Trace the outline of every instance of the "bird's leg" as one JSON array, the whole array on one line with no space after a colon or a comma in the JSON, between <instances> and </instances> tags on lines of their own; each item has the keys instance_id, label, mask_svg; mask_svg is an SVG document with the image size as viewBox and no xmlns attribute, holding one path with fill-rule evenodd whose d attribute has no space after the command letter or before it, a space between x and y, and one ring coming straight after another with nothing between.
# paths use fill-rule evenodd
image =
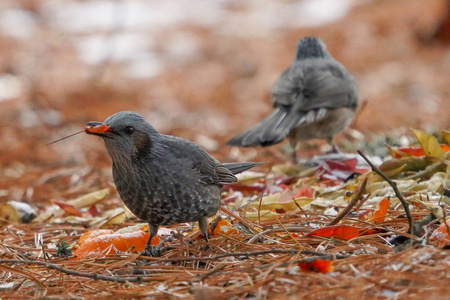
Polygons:
<instances>
[{"instance_id":1,"label":"bird's leg","mask_svg":"<svg viewBox=\"0 0 450 300\"><path fill-rule=\"evenodd\" d=\"M199 228L205 239L209 244L208 231L208 225L207 218L205 217L203 217L198 220Z\"/></svg>"},{"instance_id":2,"label":"bird's leg","mask_svg":"<svg viewBox=\"0 0 450 300\"><path fill-rule=\"evenodd\" d=\"M294 138L289 137L289 141L293 152L292 153L292 160L294 164L298 164L297 151L297 144L298 144L296 139Z\"/></svg>"},{"instance_id":3,"label":"bird's leg","mask_svg":"<svg viewBox=\"0 0 450 300\"><path fill-rule=\"evenodd\" d=\"M333 142L333 137L329 137L328 139L327 137L327 141L330 146L331 146L331 150L327 153L330 154L340 154L342 153L338 146Z\"/></svg>"},{"instance_id":4,"label":"bird's leg","mask_svg":"<svg viewBox=\"0 0 450 300\"><path fill-rule=\"evenodd\" d=\"M151 243L152 239L156 236L159 228L159 225L151 224L150 223L148 224L149 228L150 236L145 248L143 252L142 251L142 255L147 256L157 257L161 255L161 252L159 248L158 250L158 246L152 246Z\"/></svg>"},{"instance_id":5,"label":"bird's leg","mask_svg":"<svg viewBox=\"0 0 450 300\"><path fill-rule=\"evenodd\" d=\"M151 240L156 236L159 228L159 225L150 224L149 222L149 224L150 236L149 241L148 239L148 244L151 244Z\"/></svg>"}]
</instances>

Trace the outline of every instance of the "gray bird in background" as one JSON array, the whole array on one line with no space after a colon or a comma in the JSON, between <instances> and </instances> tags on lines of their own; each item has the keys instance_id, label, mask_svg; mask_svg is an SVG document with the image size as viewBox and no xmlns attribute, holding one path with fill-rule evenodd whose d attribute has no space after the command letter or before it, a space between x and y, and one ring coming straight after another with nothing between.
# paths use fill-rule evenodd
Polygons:
<instances>
[{"instance_id":1,"label":"gray bird in background","mask_svg":"<svg viewBox=\"0 0 450 300\"><path fill-rule=\"evenodd\" d=\"M298 140L321 139L326 139L335 153L340 151L333 142L333 136L344 130L351 122L358 104L358 93L357 86L353 77L342 64L338 62L329 54L323 41L317 37L306 37L297 42L297 51L295 59L288 69L282 74L273 87L272 96L273 112L262 121L246 131L236 136L227 142L228 145L244 147L257 146L268 146L281 143L287 136L294 150L292 158L296 161L296 148Z\"/></svg>"},{"instance_id":2,"label":"gray bird in background","mask_svg":"<svg viewBox=\"0 0 450 300\"><path fill-rule=\"evenodd\" d=\"M150 237L147 246L151 249L150 242L157 233L159 226L173 224L198 221L200 230L208 241L207 218L216 214L220 208L222 187L238 181L234 175L263 163L221 163L193 142L177 137L161 134L156 130L139 115L133 112L123 111L110 116L103 122L88 122L84 132L102 137L113 163L112 168L115 185L122 199L126 205L136 216L149 223Z\"/></svg>"}]
</instances>

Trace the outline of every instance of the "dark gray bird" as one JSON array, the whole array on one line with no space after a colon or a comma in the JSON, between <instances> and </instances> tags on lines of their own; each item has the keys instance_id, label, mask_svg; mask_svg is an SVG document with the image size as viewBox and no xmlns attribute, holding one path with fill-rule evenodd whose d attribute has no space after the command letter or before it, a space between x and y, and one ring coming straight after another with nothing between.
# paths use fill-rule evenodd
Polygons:
<instances>
[{"instance_id":1,"label":"dark gray bird","mask_svg":"<svg viewBox=\"0 0 450 300\"><path fill-rule=\"evenodd\" d=\"M276 82L272 92L272 102L274 110L271 114L258 124L228 141L227 145L246 147L261 145L266 146L272 145L282 142L287 136L294 150L293 156L296 161L296 155L295 151L298 140L325 139L332 145L334 152L339 152L338 148L333 143L333 136L340 132L350 124L358 104L358 90L354 79L344 66L338 62L329 54L323 41L317 37L306 37L297 42L297 51L295 60Z\"/></svg>"},{"instance_id":2,"label":"dark gray bird","mask_svg":"<svg viewBox=\"0 0 450 300\"><path fill-rule=\"evenodd\" d=\"M207 241L207 218L216 214L220 207L221 201L221 194L223 185L234 183L238 180L234 175L261 164L262 163L221 163L206 152L196 144L181 138L162 134L157 131L139 115L133 112L123 111L110 116L103 122L88 122L85 132L99 136L103 139L113 163L113 176L116 187L122 199L126 205L136 216L149 223L150 234L149 245L151 240L157 233L159 226L178 223L198 221L200 229Z\"/></svg>"}]
</instances>

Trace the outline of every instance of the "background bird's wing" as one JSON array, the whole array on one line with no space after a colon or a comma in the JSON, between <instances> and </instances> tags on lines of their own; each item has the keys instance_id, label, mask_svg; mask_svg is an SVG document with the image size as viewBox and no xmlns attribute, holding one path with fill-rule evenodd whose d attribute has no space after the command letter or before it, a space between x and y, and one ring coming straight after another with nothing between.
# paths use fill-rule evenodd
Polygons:
<instances>
[{"instance_id":1,"label":"background bird's wing","mask_svg":"<svg viewBox=\"0 0 450 300\"><path fill-rule=\"evenodd\" d=\"M312 110L325 109L335 109L343 107L355 108L358 101L358 96L356 83L350 73L339 63L333 60L327 59L321 59L314 62L310 61L306 61L296 62L291 68L291 81L295 79L296 74L298 74L297 68L303 70L304 75L301 80L302 81L301 92L297 93L294 105L296 110L305 113Z\"/></svg>"},{"instance_id":2,"label":"background bird's wing","mask_svg":"<svg viewBox=\"0 0 450 300\"><path fill-rule=\"evenodd\" d=\"M244 147L257 146L255 145L267 146L276 144L282 142L287 136L293 127L298 123L302 116L295 108L298 104L298 99L303 88L304 76L302 68L291 66L284 72L276 82L273 87L272 100L275 109L271 114L259 123L242 133L234 137L226 143L229 145Z\"/></svg>"}]
</instances>

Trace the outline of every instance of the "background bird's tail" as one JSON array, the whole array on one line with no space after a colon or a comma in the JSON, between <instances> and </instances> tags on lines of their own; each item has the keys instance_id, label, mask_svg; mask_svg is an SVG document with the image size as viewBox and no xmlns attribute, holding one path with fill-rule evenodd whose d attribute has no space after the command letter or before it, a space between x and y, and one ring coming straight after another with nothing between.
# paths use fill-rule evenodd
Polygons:
<instances>
[{"instance_id":1,"label":"background bird's tail","mask_svg":"<svg viewBox=\"0 0 450 300\"><path fill-rule=\"evenodd\" d=\"M246 131L234 137L227 142L227 145L244 147L257 146L257 145L266 146L277 144L283 141L294 126L298 123L301 118L301 114L294 110L289 108L278 108L262 121Z\"/></svg>"},{"instance_id":2,"label":"background bird's tail","mask_svg":"<svg viewBox=\"0 0 450 300\"><path fill-rule=\"evenodd\" d=\"M265 164L267 162L242 162L240 163L223 163L222 165L226 168L232 172L232 174L238 174L249 169L259 165Z\"/></svg>"}]
</instances>

